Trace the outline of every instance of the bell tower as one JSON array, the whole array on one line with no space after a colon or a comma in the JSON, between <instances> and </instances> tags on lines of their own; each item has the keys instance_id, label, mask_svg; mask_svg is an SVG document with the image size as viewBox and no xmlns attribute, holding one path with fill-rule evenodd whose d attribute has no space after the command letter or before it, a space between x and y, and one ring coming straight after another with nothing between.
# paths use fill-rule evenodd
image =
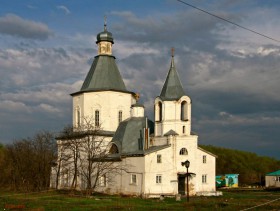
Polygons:
<instances>
[{"instance_id":1,"label":"bell tower","mask_svg":"<svg viewBox=\"0 0 280 211\"><path fill-rule=\"evenodd\" d=\"M155 100L155 105L154 103L155 111L155 136L163 136L171 130L175 131L179 135L190 135L191 131L191 99L186 95L181 83L177 72L175 67L174 56L174 50L172 47L171 54L171 63L170 68L163 87L160 95Z\"/></svg>"}]
</instances>

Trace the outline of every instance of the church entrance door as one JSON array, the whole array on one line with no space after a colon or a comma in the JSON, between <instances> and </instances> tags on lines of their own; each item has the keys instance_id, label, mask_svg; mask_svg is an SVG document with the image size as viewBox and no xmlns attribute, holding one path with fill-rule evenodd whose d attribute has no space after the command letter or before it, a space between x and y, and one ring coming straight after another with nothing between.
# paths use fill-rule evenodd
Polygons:
<instances>
[{"instance_id":1,"label":"church entrance door","mask_svg":"<svg viewBox=\"0 0 280 211\"><path fill-rule=\"evenodd\" d=\"M184 175L178 175L178 193L182 195L185 195L185 180L186 176Z\"/></svg>"}]
</instances>

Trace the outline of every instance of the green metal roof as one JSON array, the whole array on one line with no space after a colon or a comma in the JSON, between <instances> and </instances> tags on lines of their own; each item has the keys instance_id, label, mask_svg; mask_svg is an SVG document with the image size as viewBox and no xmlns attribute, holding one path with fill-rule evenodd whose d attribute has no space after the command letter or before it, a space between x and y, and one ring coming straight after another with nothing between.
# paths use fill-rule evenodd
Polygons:
<instances>
[{"instance_id":1,"label":"green metal roof","mask_svg":"<svg viewBox=\"0 0 280 211\"><path fill-rule=\"evenodd\" d=\"M280 176L280 170L277 171L265 174L268 176Z\"/></svg>"},{"instance_id":2,"label":"green metal roof","mask_svg":"<svg viewBox=\"0 0 280 211\"><path fill-rule=\"evenodd\" d=\"M168 132L164 134L164 136L168 136L173 135L173 136L180 135L178 133L173 130L169 130Z\"/></svg>"},{"instance_id":3,"label":"green metal roof","mask_svg":"<svg viewBox=\"0 0 280 211\"><path fill-rule=\"evenodd\" d=\"M177 100L183 96L185 95L185 93L181 83L177 72L175 66L174 61L174 57L172 56L170 68L166 79L160 95L161 99L166 100Z\"/></svg>"},{"instance_id":4,"label":"green metal roof","mask_svg":"<svg viewBox=\"0 0 280 211\"><path fill-rule=\"evenodd\" d=\"M98 55L100 56L96 56L89 71L87 75L80 91L90 91L109 90L113 90L118 91L127 92L127 90L121 76L115 61L115 57L110 55Z\"/></svg>"},{"instance_id":5,"label":"green metal roof","mask_svg":"<svg viewBox=\"0 0 280 211\"><path fill-rule=\"evenodd\" d=\"M132 153L143 154L144 152L143 146L144 142L144 129L146 125L146 118L144 117L131 117L120 123L120 124L111 142L114 143L118 146L119 152L122 154ZM150 129L150 134L153 133L153 122L149 120L148 121L148 126Z\"/></svg>"}]
</instances>

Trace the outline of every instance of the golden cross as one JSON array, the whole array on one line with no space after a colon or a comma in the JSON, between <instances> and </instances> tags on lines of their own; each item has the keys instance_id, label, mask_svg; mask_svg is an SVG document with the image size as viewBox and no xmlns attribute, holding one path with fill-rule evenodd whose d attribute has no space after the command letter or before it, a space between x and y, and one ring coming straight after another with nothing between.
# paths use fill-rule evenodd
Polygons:
<instances>
[{"instance_id":1,"label":"golden cross","mask_svg":"<svg viewBox=\"0 0 280 211\"><path fill-rule=\"evenodd\" d=\"M104 16L104 31L108 30L107 29L106 27L107 25L107 18L105 14Z\"/></svg>"}]
</instances>

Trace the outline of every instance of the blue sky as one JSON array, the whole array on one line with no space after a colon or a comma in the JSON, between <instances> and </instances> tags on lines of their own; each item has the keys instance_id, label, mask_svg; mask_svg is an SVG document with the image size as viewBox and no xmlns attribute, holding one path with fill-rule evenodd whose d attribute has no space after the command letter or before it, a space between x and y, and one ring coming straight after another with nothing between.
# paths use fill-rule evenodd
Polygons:
<instances>
[{"instance_id":1,"label":"blue sky","mask_svg":"<svg viewBox=\"0 0 280 211\"><path fill-rule=\"evenodd\" d=\"M108 30L113 33L115 43L112 50L128 90L141 93L141 101L145 106L147 115L153 120L153 104L155 97L160 94L170 63L170 49L174 46L176 67L186 92L192 99L192 130L199 134L199 143L250 151L280 159L280 97L279 93L280 67L280 52L279 43L244 30L203 13L174 0L135 1L127 0L80 1L28 0L18 1L13 0L2 2L0 12L0 143L10 143L15 140L33 136L37 131L46 130L58 132L72 121L72 103L70 94L79 90L95 55L97 54L96 35L103 30L104 15L107 16ZM241 25L280 40L280 27L279 1L243 1L223 0L217 1L185 0L189 3Z\"/></svg>"}]
</instances>

